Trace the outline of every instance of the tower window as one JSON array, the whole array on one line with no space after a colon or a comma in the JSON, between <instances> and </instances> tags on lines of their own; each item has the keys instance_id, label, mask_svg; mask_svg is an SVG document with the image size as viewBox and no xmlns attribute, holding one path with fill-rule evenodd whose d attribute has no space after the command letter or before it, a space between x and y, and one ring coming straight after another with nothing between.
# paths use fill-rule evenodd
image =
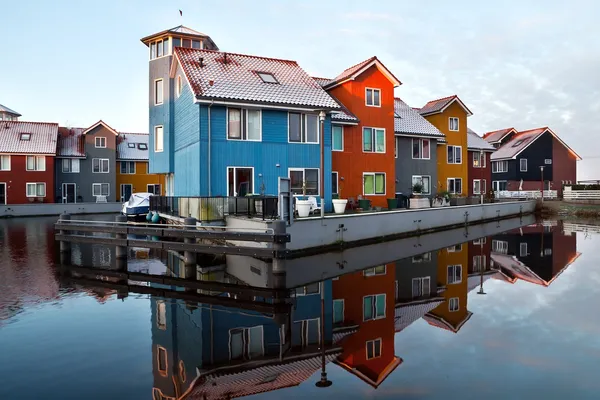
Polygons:
<instances>
[{"instance_id":1,"label":"tower window","mask_svg":"<svg viewBox=\"0 0 600 400\"><path fill-rule=\"evenodd\" d=\"M161 79L157 79L159 80L155 80L154 90L155 96L155 105L159 105L163 104L163 80Z\"/></svg>"},{"instance_id":2,"label":"tower window","mask_svg":"<svg viewBox=\"0 0 600 400\"><path fill-rule=\"evenodd\" d=\"M157 42L157 57L162 57L163 55L163 42L162 40Z\"/></svg>"},{"instance_id":3,"label":"tower window","mask_svg":"<svg viewBox=\"0 0 600 400\"><path fill-rule=\"evenodd\" d=\"M181 75L178 75L176 83L176 95L178 98L181 94L182 88L182 80Z\"/></svg>"}]
</instances>

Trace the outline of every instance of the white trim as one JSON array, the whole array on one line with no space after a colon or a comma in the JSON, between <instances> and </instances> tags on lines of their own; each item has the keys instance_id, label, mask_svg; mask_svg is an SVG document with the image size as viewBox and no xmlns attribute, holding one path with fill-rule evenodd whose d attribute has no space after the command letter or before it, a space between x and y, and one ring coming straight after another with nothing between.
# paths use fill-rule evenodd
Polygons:
<instances>
[{"instance_id":1,"label":"white trim","mask_svg":"<svg viewBox=\"0 0 600 400\"><path fill-rule=\"evenodd\" d=\"M244 337L244 331L249 331L250 329L261 328L261 356L265 354L265 348L264 344L265 340L264 335L264 325L255 325L257 326L245 327L238 327L229 329L228 332L229 337L228 338L229 360L232 360L231 343L231 337L232 339L231 331L236 330L241 330ZM250 352L245 350L250 349L250 337L249 332L248 334L248 342L244 341L243 344L243 349L242 354L248 353L248 358L251 359ZM320 333L320 328L319 331Z\"/></svg>"},{"instance_id":2,"label":"white trim","mask_svg":"<svg viewBox=\"0 0 600 400\"><path fill-rule=\"evenodd\" d=\"M468 116L472 116L473 115L463 102L456 96L445 106L440 110L439 111L424 113L426 114L422 114L422 116L427 116L442 113L455 102L458 101L460 106L461 106Z\"/></svg>"},{"instance_id":3,"label":"white trim","mask_svg":"<svg viewBox=\"0 0 600 400\"><path fill-rule=\"evenodd\" d=\"M317 170L318 175L317 182L317 194L313 195L314 194L308 194L304 195L307 197L310 196L314 196L321 197L320 190L321 184L320 179L321 181L321 177L320 168L306 167L288 167L288 173L287 177L290 178L290 190L292 189L291 186L291 176L290 172L293 171L302 171L303 173L303 181L306 180L305 171L306 169ZM297 194L293 196L302 196L302 194Z\"/></svg>"},{"instance_id":4,"label":"white trim","mask_svg":"<svg viewBox=\"0 0 600 400\"><path fill-rule=\"evenodd\" d=\"M413 160L430 160L431 158L431 140L428 138L412 138L411 143L411 155ZM425 157L416 158L415 159L413 149L414 151L414 143L415 139L419 141L419 149L421 157L423 154L423 142L426 141L428 142L429 150L429 157L425 158ZM461 157L461 162L462 160L462 155Z\"/></svg>"},{"instance_id":5,"label":"white trim","mask_svg":"<svg viewBox=\"0 0 600 400\"><path fill-rule=\"evenodd\" d=\"M45 172L46 170L46 156L34 155L27 155L26 158L26 171L29 172ZM28 160L29 156L34 158L34 169L29 169L28 166ZM43 169L38 169L38 163L39 165L38 159L43 159Z\"/></svg>"},{"instance_id":6,"label":"white trim","mask_svg":"<svg viewBox=\"0 0 600 400\"><path fill-rule=\"evenodd\" d=\"M230 196L229 193L229 168L234 168L234 179L235 181L235 170L238 169L250 169L252 172L252 187L250 193L254 194L256 192L254 191L255 185L255 176L254 171L255 173L254 167L246 166L226 166L226 190L227 196ZM235 184L238 183L234 181L234 193L231 197L236 195L237 186L236 188Z\"/></svg>"},{"instance_id":7,"label":"white trim","mask_svg":"<svg viewBox=\"0 0 600 400\"><path fill-rule=\"evenodd\" d=\"M462 283L463 279L463 269L462 264L448 264L446 270L447 285L453 284L457 284ZM460 279L450 282L450 278L449 269L451 268L453 269L452 274L452 278L456 280L456 269L460 270Z\"/></svg>"},{"instance_id":8,"label":"white trim","mask_svg":"<svg viewBox=\"0 0 600 400\"><path fill-rule=\"evenodd\" d=\"M448 299L448 308L449 312L456 312L460 310L460 298L458 297L453 297ZM454 299L456 302L456 308L454 309L453 310L451 306Z\"/></svg>"},{"instance_id":9,"label":"white trim","mask_svg":"<svg viewBox=\"0 0 600 400\"><path fill-rule=\"evenodd\" d=\"M333 120L332 118L331 123L333 125L340 125L347 126L345 125L352 126L358 126L359 124L359 122L343 121Z\"/></svg>"},{"instance_id":10,"label":"white trim","mask_svg":"<svg viewBox=\"0 0 600 400\"><path fill-rule=\"evenodd\" d=\"M321 134L320 129L321 128L319 118L317 114L311 113L306 113L291 111L287 111L287 137L288 143L292 144L311 145L316 145L320 144L320 138ZM317 142L312 142L302 141L303 136L302 127L302 119L304 119L304 126L306 130L304 133L306 138L308 131L308 115L315 115L317 119ZM299 114L301 119L300 130L300 141L290 141L290 113Z\"/></svg>"},{"instance_id":11,"label":"white trim","mask_svg":"<svg viewBox=\"0 0 600 400\"><path fill-rule=\"evenodd\" d=\"M136 161L118 161L119 163L119 168L118 170L120 175L135 175L136 173L137 168ZM122 172L122 167L123 163L128 163L126 164L133 163L134 166L133 171L134 172ZM129 170L129 168L126 168L126 170Z\"/></svg>"},{"instance_id":12,"label":"white trim","mask_svg":"<svg viewBox=\"0 0 600 400\"><path fill-rule=\"evenodd\" d=\"M26 197L30 198L41 197L45 198L47 195L47 191L46 182L27 182L26 185ZM37 185L43 185L44 189L44 193L42 196L38 195L37 194ZM28 186L30 186L31 185L35 185L35 195L29 195L28 192Z\"/></svg>"},{"instance_id":13,"label":"white trim","mask_svg":"<svg viewBox=\"0 0 600 400\"><path fill-rule=\"evenodd\" d=\"M460 119L457 117L449 117L448 120L448 130L452 132L456 132L460 131ZM452 129L452 121L455 120L456 120L457 129Z\"/></svg>"},{"instance_id":14,"label":"white trim","mask_svg":"<svg viewBox=\"0 0 600 400\"><path fill-rule=\"evenodd\" d=\"M385 172L363 172L362 177L362 188L363 196L385 196L386 194L386 181L387 177ZM374 180L373 185L374 192L373 194L365 194L365 190L364 179L365 175L373 175ZM376 192L375 185L376 187L375 178L377 174L382 174L384 177L384 193L375 193Z\"/></svg>"},{"instance_id":15,"label":"white trim","mask_svg":"<svg viewBox=\"0 0 600 400\"><path fill-rule=\"evenodd\" d=\"M367 268L363 270L363 276L368 277L384 275L388 274L387 273L387 267L385 264L381 264L374 267ZM379 272L379 273L375 270L380 267L383 266L384 268L383 272Z\"/></svg>"},{"instance_id":16,"label":"white trim","mask_svg":"<svg viewBox=\"0 0 600 400\"><path fill-rule=\"evenodd\" d=\"M519 161L519 172L528 172L528 163L527 158L520 158ZM525 162L524 165L525 168L523 168L523 161Z\"/></svg>"},{"instance_id":17,"label":"white trim","mask_svg":"<svg viewBox=\"0 0 600 400\"><path fill-rule=\"evenodd\" d=\"M526 242L521 242L519 245L519 257L524 257L528 256L528 243Z\"/></svg>"},{"instance_id":18,"label":"white trim","mask_svg":"<svg viewBox=\"0 0 600 400\"><path fill-rule=\"evenodd\" d=\"M311 108L296 106L292 104L288 105L274 105L266 103L261 103L249 101L247 102L239 102L222 100L202 99L195 98L194 103L221 105L239 107L246 107L251 106L263 109L273 109L289 111L303 113L316 113L320 111L325 111L330 113L332 111L339 111L342 109L324 106L321 107L315 106Z\"/></svg>"},{"instance_id":19,"label":"white trim","mask_svg":"<svg viewBox=\"0 0 600 400\"><path fill-rule=\"evenodd\" d=\"M226 141L243 142L262 142L262 110L257 108L248 108L230 107L226 107ZM243 138L245 128L246 137L248 137L248 122L247 113L250 111L259 111L259 140L253 139ZM240 139L229 138L229 113L230 109L235 109L240 110ZM245 121L244 125L241 124ZM244 114L246 114L245 119Z\"/></svg>"},{"instance_id":20,"label":"white trim","mask_svg":"<svg viewBox=\"0 0 600 400\"><path fill-rule=\"evenodd\" d=\"M337 126L334 124L332 124L331 129L332 141L331 139L332 145L331 143L332 152L343 152L344 150L344 127L342 126ZM338 150L334 149L334 128L336 127L341 128L341 150Z\"/></svg>"},{"instance_id":21,"label":"white trim","mask_svg":"<svg viewBox=\"0 0 600 400\"><path fill-rule=\"evenodd\" d=\"M446 188L449 193L454 194L461 194L463 193L462 188L463 190L463 179L460 177L448 177L447 180L447 184ZM455 188L454 192L451 192L449 189L449 184L450 180L454 180L455 182ZM461 190L460 192L456 192L456 180L460 180L461 182Z\"/></svg>"},{"instance_id":22,"label":"white trim","mask_svg":"<svg viewBox=\"0 0 600 400\"><path fill-rule=\"evenodd\" d=\"M428 283L427 290L427 294L431 294L431 276L421 276L423 277L418 277L412 278L411 285L411 297L414 299L418 297L423 297L424 295L424 289L423 291L424 286L424 282L426 279ZM420 285L420 289L421 295L415 295L414 290L414 285L415 281L418 281Z\"/></svg>"},{"instance_id":23,"label":"white trim","mask_svg":"<svg viewBox=\"0 0 600 400\"><path fill-rule=\"evenodd\" d=\"M95 138L94 136L95 142L95 148L106 148L107 146L107 138L103 136L96 136ZM102 145L102 138L104 141L104 145ZM98 145L99 140L100 138L100 145Z\"/></svg>"},{"instance_id":24,"label":"white trim","mask_svg":"<svg viewBox=\"0 0 600 400\"><path fill-rule=\"evenodd\" d=\"M92 158L92 173L99 174L106 174L110 173L110 159L106 158ZM99 171L97 172L94 171L94 160L99 160ZM106 161L107 163L107 167L108 167L106 171L105 170L104 172L102 167L103 161Z\"/></svg>"},{"instance_id":25,"label":"white trim","mask_svg":"<svg viewBox=\"0 0 600 400\"><path fill-rule=\"evenodd\" d=\"M414 186L414 178L417 177L421 178L421 185L424 186L422 182L423 178L423 177L427 177L429 180L429 190L426 192L422 192L422 194L426 195L430 195L431 193L431 188L432 184L431 175L412 175L411 178L411 193L412 191L412 186Z\"/></svg>"},{"instance_id":26,"label":"white trim","mask_svg":"<svg viewBox=\"0 0 600 400\"><path fill-rule=\"evenodd\" d=\"M103 183L92 183L92 195L93 197L104 196L109 197L110 195L110 183L106 182L101 182ZM98 195L94 195L94 186L95 186L98 185L100 186L100 194ZM104 195L102 193L102 185L107 185L108 190L107 191L108 194Z\"/></svg>"},{"instance_id":27,"label":"white trim","mask_svg":"<svg viewBox=\"0 0 600 400\"><path fill-rule=\"evenodd\" d=\"M332 319L334 324L336 323L335 320L335 307L334 305L336 301L342 303L342 320L339 322L344 322L345 320L345 299L341 298L343 299L333 299L332 308L332 314L333 318Z\"/></svg>"},{"instance_id":28,"label":"white trim","mask_svg":"<svg viewBox=\"0 0 600 400\"><path fill-rule=\"evenodd\" d=\"M123 183L121 184L120 185L120 198L121 202L125 202L129 200L128 198L124 198L123 195L123 190L124 186L130 186L131 188L131 192L133 195L133 184L127 183Z\"/></svg>"},{"instance_id":29,"label":"white trim","mask_svg":"<svg viewBox=\"0 0 600 400\"><path fill-rule=\"evenodd\" d=\"M468 149L468 152L471 151L473 155L472 160L472 167L475 168L486 168L486 156L484 152L483 154L483 158L481 158L482 152L483 151L477 150ZM474 162L478 161L480 165L476 166ZM483 160L483 162L480 161Z\"/></svg>"},{"instance_id":30,"label":"white trim","mask_svg":"<svg viewBox=\"0 0 600 400\"><path fill-rule=\"evenodd\" d=\"M120 134L117 132L105 123L105 122L101 120L94 124L90 127L83 131L82 135L86 135L89 132L96 128L97 126L101 125L103 126L108 130L117 136Z\"/></svg>"},{"instance_id":31,"label":"white trim","mask_svg":"<svg viewBox=\"0 0 600 400\"><path fill-rule=\"evenodd\" d=\"M382 357L383 351L383 343L382 338L375 338L377 339L368 340L365 344L366 360L369 360ZM368 347L370 343L373 343L373 357L369 357L368 354ZM379 355L374 355L376 354L375 349L375 343L379 341L380 352L379 350Z\"/></svg>"},{"instance_id":32,"label":"white trim","mask_svg":"<svg viewBox=\"0 0 600 400\"><path fill-rule=\"evenodd\" d=\"M384 128L367 126L363 126L361 132L361 145L362 153L371 154L386 154L386 129ZM372 145L373 151L365 151L364 144L364 137L365 129L371 129L372 141ZM383 130L383 151L376 151L377 145L376 136L376 130Z\"/></svg>"},{"instance_id":33,"label":"white trim","mask_svg":"<svg viewBox=\"0 0 600 400\"><path fill-rule=\"evenodd\" d=\"M8 204L7 200L8 198L8 194L7 192L8 186L6 182L0 182L0 186L3 185L4 185L4 204L0 203L0 205L4 205Z\"/></svg>"},{"instance_id":34,"label":"white trim","mask_svg":"<svg viewBox=\"0 0 600 400\"><path fill-rule=\"evenodd\" d=\"M372 107L381 108L382 100L382 90L379 88L377 88L365 87L365 106L370 107ZM370 89L372 92L372 96L373 104L368 104L367 100L368 98L367 94ZM377 106L375 103L375 92L378 91L379 93L379 103Z\"/></svg>"},{"instance_id":35,"label":"white trim","mask_svg":"<svg viewBox=\"0 0 600 400\"><path fill-rule=\"evenodd\" d=\"M181 74L178 74L176 78L176 85L175 83L176 89L176 98L178 98L181 96L183 89L183 82L181 76Z\"/></svg>"},{"instance_id":36,"label":"white trim","mask_svg":"<svg viewBox=\"0 0 600 400\"><path fill-rule=\"evenodd\" d=\"M168 354L167 350L163 346L157 345L157 351L156 355L157 359L157 370L161 376L165 376L165 378L168 374ZM164 369L161 369L160 360L161 351L165 356L164 358L165 362Z\"/></svg>"},{"instance_id":37,"label":"white trim","mask_svg":"<svg viewBox=\"0 0 600 400\"><path fill-rule=\"evenodd\" d=\"M492 173L507 173L509 168L508 159L506 160L492 161L491 164L492 164L491 169L492 169ZM506 168L501 170L498 168L500 164L498 163L503 163L502 166L506 165ZM496 166L496 171L494 171L494 166Z\"/></svg>"},{"instance_id":38,"label":"white trim","mask_svg":"<svg viewBox=\"0 0 600 400\"><path fill-rule=\"evenodd\" d=\"M458 145L446 145L446 164L449 165L462 165L463 157L462 150L462 146ZM454 162L449 162L448 159L448 148L452 148ZM456 151L457 147L459 149L460 157L460 162L456 162Z\"/></svg>"},{"instance_id":39,"label":"white trim","mask_svg":"<svg viewBox=\"0 0 600 400\"><path fill-rule=\"evenodd\" d=\"M163 105L164 103L164 82L162 78L160 78L154 80L153 91L153 100L154 106ZM157 95L157 82L161 81L162 91L162 98L160 102L158 102Z\"/></svg>"},{"instance_id":40,"label":"white trim","mask_svg":"<svg viewBox=\"0 0 600 400\"><path fill-rule=\"evenodd\" d=\"M0 154L0 172L7 172L11 171L11 155L9 154ZM8 169L2 169L2 157L8 157Z\"/></svg>"},{"instance_id":41,"label":"white trim","mask_svg":"<svg viewBox=\"0 0 600 400\"><path fill-rule=\"evenodd\" d=\"M339 175L338 171L331 171L332 175L332 185L331 189L332 191L332 195L334 194L338 194L339 196ZM333 175L334 173L336 177L335 179L337 191L334 192L333 189Z\"/></svg>"},{"instance_id":42,"label":"white trim","mask_svg":"<svg viewBox=\"0 0 600 400\"><path fill-rule=\"evenodd\" d=\"M340 85L348 81L353 80L358 76L360 76L364 71L368 70L371 66L376 65L379 71L396 87L401 85L402 83L394 77L392 73L377 59L375 59L367 64L366 64L352 75L343 81L337 82L331 85L332 86L326 85L324 88L328 90Z\"/></svg>"},{"instance_id":43,"label":"white trim","mask_svg":"<svg viewBox=\"0 0 600 400\"><path fill-rule=\"evenodd\" d=\"M153 135L154 133L153 140L153 149L155 153L159 153L164 152L164 126L162 125L155 125L154 128ZM157 148L157 138L156 140L157 133L156 133L158 128L161 128L162 132L161 141L161 148L159 151Z\"/></svg>"},{"instance_id":44,"label":"white trim","mask_svg":"<svg viewBox=\"0 0 600 400\"><path fill-rule=\"evenodd\" d=\"M371 294L363 296L362 306L363 312L363 322L377 320L386 318L387 308L387 297L386 293L378 293L376 294ZM364 302L366 297L373 297L374 302L373 303L374 307L374 311L373 318L369 319L365 319L364 306ZM376 304L377 304L376 300L377 296L384 296L384 305L383 316L377 316L377 309Z\"/></svg>"},{"instance_id":45,"label":"white trim","mask_svg":"<svg viewBox=\"0 0 600 400\"><path fill-rule=\"evenodd\" d=\"M398 137L413 138L417 138L433 140L435 141L444 143L445 139L445 135L438 136L430 134L410 134L406 133L398 132L395 131L395 136Z\"/></svg>"}]
</instances>

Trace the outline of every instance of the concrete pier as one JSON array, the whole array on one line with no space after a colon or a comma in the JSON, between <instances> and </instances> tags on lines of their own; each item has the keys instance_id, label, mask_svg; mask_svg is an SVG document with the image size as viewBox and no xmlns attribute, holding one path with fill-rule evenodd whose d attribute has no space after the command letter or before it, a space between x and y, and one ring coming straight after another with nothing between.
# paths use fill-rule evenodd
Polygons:
<instances>
[{"instance_id":1,"label":"concrete pier","mask_svg":"<svg viewBox=\"0 0 600 400\"><path fill-rule=\"evenodd\" d=\"M61 241L60 242L60 252L63 253L69 253L71 250L71 244L69 241L63 240ZM60 220L65 221L63 222L68 223L71 219L71 215L69 214L63 214L60 216ZM64 235L68 234L68 232L63 230L60 230L60 234Z\"/></svg>"},{"instance_id":2,"label":"concrete pier","mask_svg":"<svg viewBox=\"0 0 600 400\"><path fill-rule=\"evenodd\" d=\"M116 258L118 259L123 258L127 258L127 247L125 246L116 246ZM120 223L126 223L128 218L124 215L119 215L115 217L115 222ZM127 240L127 233L116 233L114 238L118 239Z\"/></svg>"},{"instance_id":3,"label":"concrete pier","mask_svg":"<svg viewBox=\"0 0 600 400\"><path fill-rule=\"evenodd\" d=\"M193 265L194 267L197 263L196 254L195 252L186 250L184 253L184 261L186 268ZM197 220L193 217L188 217L184 219L184 224L187 230L191 230L192 231L196 230ZM184 237L184 243L191 244L195 243L196 239L195 237Z\"/></svg>"}]
</instances>

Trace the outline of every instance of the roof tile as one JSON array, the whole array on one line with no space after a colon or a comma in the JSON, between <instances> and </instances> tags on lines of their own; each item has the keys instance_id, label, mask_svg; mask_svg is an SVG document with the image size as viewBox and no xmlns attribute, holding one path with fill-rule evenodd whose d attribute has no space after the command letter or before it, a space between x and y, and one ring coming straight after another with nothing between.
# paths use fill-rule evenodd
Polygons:
<instances>
[{"instance_id":1,"label":"roof tile","mask_svg":"<svg viewBox=\"0 0 600 400\"><path fill-rule=\"evenodd\" d=\"M118 140L117 150L118 152L117 159L122 160L149 160L149 155L148 145L149 143L149 135L142 133L120 133ZM134 147L130 147L131 144Z\"/></svg>"},{"instance_id":2,"label":"roof tile","mask_svg":"<svg viewBox=\"0 0 600 400\"><path fill-rule=\"evenodd\" d=\"M469 150L475 149L476 150L481 150L494 152L496 150L495 147L490 144L475 132L468 127L467 144Z\"/></svg>"},{"instance_id":3,"label":"roof tile","mask_svg":"<svg viewBox=\"0 0 600 400\"><path fill-rule=\"evenodd\" d=\"M58 129L58 124L54 123L29 122L21 121L2 121L0 124L0 153L42 154L56 154ZM30 133L30 140L21 140L21 134Z\"/></svg>"},{"instance_id":4,"label":"roof tile","mask_svg":"<svg viewBox=\"0 0 600 400\"><path fill-rule=\"evenodd\" d=\"M490 156L492 160L500 160L513 158L515 156L531 143L549 129L544 127L521 132L517 133L511 140L502 146Z\"/></svg>"},{"instance_id":5,"label":"roof tile","mask_svg":"<svg viewBox=\"0 0 600 400\"><path fill-rule=\"evenodd\" d=\"M442 133L434 126L416 111L399 98L394 98L394 111L397 116L394 120L394 127L395 133L427 136L443 138L446 136Z\"/></svg>"},{"instance_id":6,"label":"roof tile","mask_svg":"<svg viewBox=\"0 0 600 400\"><path fill-rule=\"evenodd\" d=\"M85 141L83 133L85 129L83 128L72 128L60 127L59 132L57 150L57 157L85 157Z\"/></svg>"},{"instance_id":7,"label":"roof tile","mask_svg":"<svg viewBox=\"0 0 600 400\"><path fill-rule=\"evenodd\" d=\"M472 115L472 113L460 99L457 95L450 96L430 101L423 106L419 111L421 115L428 115L441 112L442 110L452 102L456 100L464 107L469 115Z\"/></svg>"},{"instance_id":8,"label":"roof tile","mask_svg":"<svg viewBox=\"0 0 600 400\"><path fill-rule=\"evenodd\" d=\"M492 143L497 142L499 141L511 131L515 129L513 128L504 128L506 129L502 129L490 132L485 133L483 137L487 142Z\"/></svg>"}]
</instances>

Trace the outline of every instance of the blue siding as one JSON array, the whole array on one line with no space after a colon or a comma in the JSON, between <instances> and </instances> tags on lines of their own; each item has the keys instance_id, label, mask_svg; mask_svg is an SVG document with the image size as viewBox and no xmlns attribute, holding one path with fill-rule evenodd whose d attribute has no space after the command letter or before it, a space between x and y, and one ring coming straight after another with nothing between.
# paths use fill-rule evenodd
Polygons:
<instances>
[{"instance_id":1,"label":"blue siding","mask_svg":"<svg viewBox=\"0 0 600 400\"><path fill-rule=\"evenodd\" d=\"M175 177L174 188L174 194L178 196L192 196L199 195L201 191L200 184L200 171L201 167L199 153L200 155L200 127L199 123L200 113L199 105L195 103L193 95L189 87L185 84L182 89L181 97L174 99L174 122L173 126L175 134L173 135L174 153L174 173Z\"/></svg>"},{"instance_id":2,"label":"blue siding","mask_svg":"<svg viewBox=\"0 0 600 400\"><path fill-rule=\"evenodd\" d=\"M292 315L292 323L303 320L319 318L321 317L321 298L320 294L313 294L311 295L300 296L296 297L296 305ZM324 317L325 323L325 341L329 343L332 339L333 321L333 315L332 280L327 280L322 282L325 296L324 295L325 313ZM301 339L294 337L293 340L297 341Z\"/></svg>"}]
</instances>

